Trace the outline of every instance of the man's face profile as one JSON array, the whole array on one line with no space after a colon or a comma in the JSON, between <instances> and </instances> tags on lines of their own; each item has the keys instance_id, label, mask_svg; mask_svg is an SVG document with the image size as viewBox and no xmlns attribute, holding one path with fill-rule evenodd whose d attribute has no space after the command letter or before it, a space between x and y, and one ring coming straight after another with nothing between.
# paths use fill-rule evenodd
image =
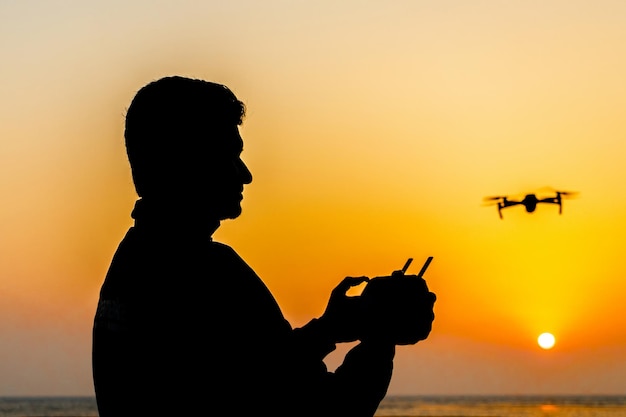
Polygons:
<instances>
[{"instance_id":1,"label":"man's face profile","mask_svg":"<svg viewBox=\"0 0 626 417\"><path fill-rule=\"evenodd\" d=\"M240 135L237 125L231 125L212 132L207 139L207 146L204 150L193 156L192 177L191 182L193 186L192 192L195 198L199 198L206 202L210 215L218 220L233 219L239 216L242 211L241 204L244 186L252 181L252 176L246 165L240 157L243 150L243 141Z\"/></svg>"}]
</instances>

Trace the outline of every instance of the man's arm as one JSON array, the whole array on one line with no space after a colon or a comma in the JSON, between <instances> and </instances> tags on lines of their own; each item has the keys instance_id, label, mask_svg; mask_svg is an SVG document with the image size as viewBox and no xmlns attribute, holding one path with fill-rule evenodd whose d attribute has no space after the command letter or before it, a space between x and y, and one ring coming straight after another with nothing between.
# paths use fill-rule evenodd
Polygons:
<instances>
[{"instance_id":1,"label":"man's arm","mask_svg":"<svg viewBox=\"0 0 626 417\"><path fill-rule=\"evenodd\" d=\"M348 352L341 366L334 372L328 372L323 360L331 352L335 349L335 343L356 341L362 333L362 310L359 297L349 297L345 294L352 287L368 281L367 277L347 277L332 292L328 305L322 317L313 320L304 326L293 331L292 348L293 379L303 388L294 394L300 403L310 404L311 415L368 417L373 416L380 402L386 394L392 375L395 345L389 341L371 340L360 343Z\"/></svg>"}]
</instances>

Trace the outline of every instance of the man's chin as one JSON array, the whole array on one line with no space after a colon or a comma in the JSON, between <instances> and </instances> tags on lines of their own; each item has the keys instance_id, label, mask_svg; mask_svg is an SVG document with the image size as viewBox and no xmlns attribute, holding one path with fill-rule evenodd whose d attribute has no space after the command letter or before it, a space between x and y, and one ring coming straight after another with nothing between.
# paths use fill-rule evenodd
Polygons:
<instances>
[{"instance_id":1,"label":"man's chin","mask_svg":"<svg viewBox=\"0 0 626 417\"><path fill-rule=\"evenodd\" d=\"M231 207L227 209L223 210L223 211L220 216L220 219L223 220L231 219L235 219L241 215L242 211L242 209L240 205L236 206L238 207Z\"/></svg>"}]
</instances>

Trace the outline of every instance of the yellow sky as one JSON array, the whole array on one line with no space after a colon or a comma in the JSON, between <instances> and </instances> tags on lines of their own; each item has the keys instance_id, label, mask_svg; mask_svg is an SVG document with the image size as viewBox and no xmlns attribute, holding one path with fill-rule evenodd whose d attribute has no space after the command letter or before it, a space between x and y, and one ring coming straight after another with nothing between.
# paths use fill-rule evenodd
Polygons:
<instances>
[{"instance_id":1,"label":"yellow sky","mask_svg":"<svg viewBox=\"0 0 626 417\"><path fill-rule=\"evenodd\" d=\"M438 296L432 337L416 346L400 348L390 393L624 393L626 384L626 319L621 308L626 290L622 243L626 228L626 163L626 77L626 4L620 1L358 1L173 2L122 1L92 2L46 1L0 2L0 196L0 336L0 395L91 394L90 331L98 290L115 247L129 225L134 195L122 137L125 108L141 85L165 75L180 74L225 83L248 105L248 115L241 130L245 141L244 157L255 179L245 190L242 217L225 223L215 237L233 246L267 282L291 322L297 326L322 313L330 289L345 275L381 276L401 267L408 257L416 258L409 272L416 273L428 255L436 257L425 277ZM541 205L530 215L520 207L507 208L500 221L495 207L482 207L483 196L539 192L546 187L579 192L578 198L564 201L562 216L556 206ZM548 352L537 348L536 337L544 331L554 332L558 345Z\"/></svg>"}]
</instances>

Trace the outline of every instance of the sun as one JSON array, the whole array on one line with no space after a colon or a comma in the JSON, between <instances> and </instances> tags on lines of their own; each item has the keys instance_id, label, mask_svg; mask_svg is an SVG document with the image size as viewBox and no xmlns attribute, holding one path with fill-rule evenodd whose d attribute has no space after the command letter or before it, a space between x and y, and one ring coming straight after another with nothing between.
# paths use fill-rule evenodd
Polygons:
<instances>
[{"instance_id":1,"label":"sun","mask_svg":"<svg viewBox=\"0 0 626 417\"><path fill-rule=\"evenodd\" d=\"M540 335L539 334L537 341L539 346L544 349L551 349L555 344L555 337L550 333L545 332Z\"/></svg>"}]
</instances>

